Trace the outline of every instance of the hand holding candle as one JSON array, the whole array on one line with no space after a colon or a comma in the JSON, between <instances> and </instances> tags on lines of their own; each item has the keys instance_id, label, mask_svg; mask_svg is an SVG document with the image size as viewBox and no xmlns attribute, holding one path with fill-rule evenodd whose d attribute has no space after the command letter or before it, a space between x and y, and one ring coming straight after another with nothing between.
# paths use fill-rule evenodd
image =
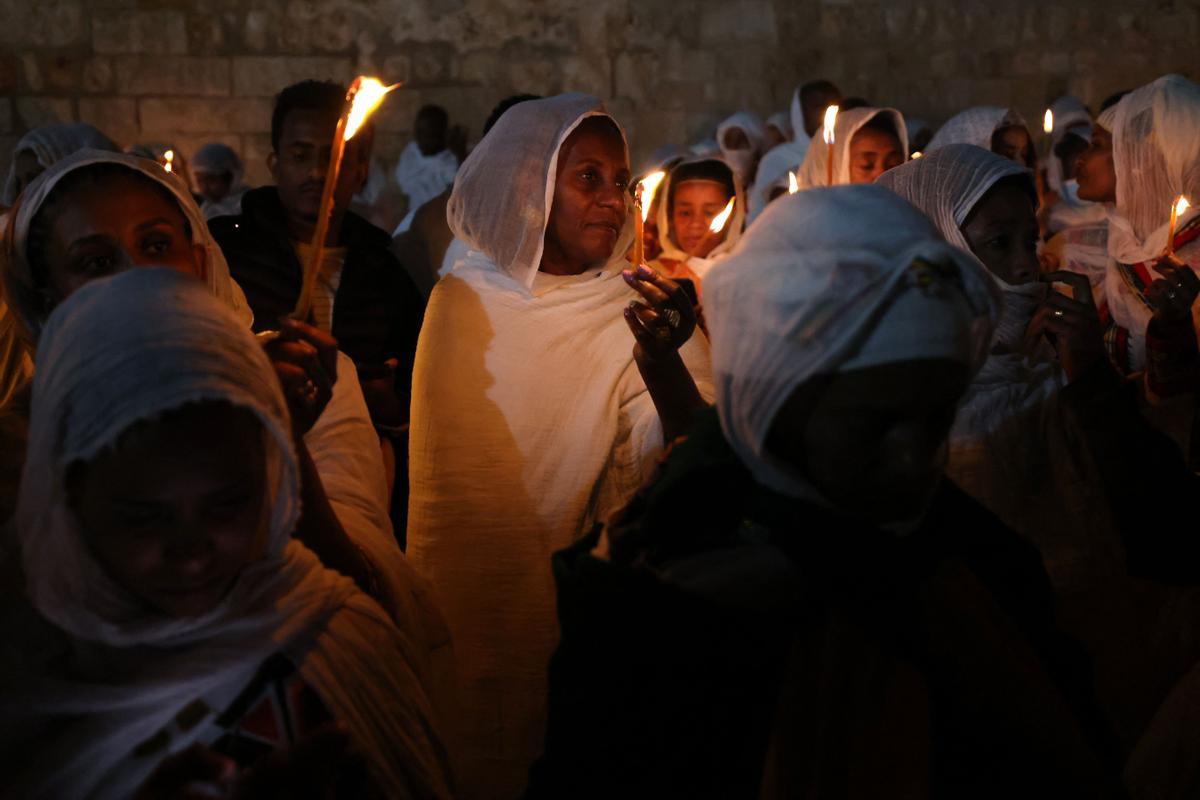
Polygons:
<instances>
[{"instance_id":1,"label":"hand holding candle","mask_svg":"<svg viewBox=\"0 0 1200 800\"><path fill-rule=\"evenodd\" d=\"M833 186L834 176L835 132L836 121L840 106L832 105L826 109L823 126L823 137L827 147L827 186Z\"/></svg>"},{"instance_id":2,"label":"hand holding candle","mask_svg":"<svg viewBox=\"0 0 1200 800\"><path fill-rule=\"evenodd\" d=\"M317 277L322 261L325 242L333 209L333 201L346 144L360 129L371 113L375 111L386 95L401 84L385 86L377 79L359 75L352 83L346 95L346 106L336 126L309 258L303 266L303 278L301 292L292 314L295 319L305 319L310 311Z\"/></svg>"}]
</instances>

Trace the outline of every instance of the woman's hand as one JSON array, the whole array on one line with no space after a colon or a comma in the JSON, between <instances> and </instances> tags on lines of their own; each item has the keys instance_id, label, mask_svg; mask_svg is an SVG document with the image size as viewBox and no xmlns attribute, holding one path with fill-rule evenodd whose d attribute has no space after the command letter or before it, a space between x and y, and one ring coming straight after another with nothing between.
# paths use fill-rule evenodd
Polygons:
<instances>
[{"instance_id":1,"label":"woman's hand","mask_svg":"<svg viewBox=\"0 0 1200 800\"><path fill-rule=\"evenodd\" d=\"M1073 298L1052 290L1043 304L1039 307L1026 331L1027 346L1045 333L1053 334L1060 363L1071 381L1081 376L1106 357L1103 339L1103 331L1087 276L1071 272L1060 271L1043 274L1040 279L1046 282L1062 282L1071 285Z\"/></svg>"},{"instance_id":2,"label":"woman's hand","mask_svg":"<svg viewBox=\"0 0 1200 800\"><path fill-rule=\"evenodd\" d=\"M337 342L332 336L311 325L286 318L281 325L280 336L264 346L278 376L288 403L296 433L301 436L310 430L331 399L337 376Z\"/></svg>"},{"instance_id":3,"label":"woman's hand","mask_svg":"<svg viewBox=\"0 0 1200 800\"><path fill-rule=\"evenodd\" d=\"M1190 267L1173 255L1166 255L1155 266L1155 270L1163 277L1153 281L1146 291L1146 298L1154 309L1154 317L1160 324L1170 326L1180 325L1184 323L1191 324L1191 308L1200 293L1200 280Z\"/></svg>"},{"instance_id":4,"label":"woman's hand","mask_svg":"<svg viewBox=\"0 0 1200 800\"><path fill-rule=\"evenodd\" d=\"M692 337L697 323L693 304L681 286L657 273L647 265L640 265L634 270L625 270L622 277L645 299L645 303L634 301L624 310L624 317L636 340L635 356L658 360L672 355Z\"/></svg>"}]
</instances>

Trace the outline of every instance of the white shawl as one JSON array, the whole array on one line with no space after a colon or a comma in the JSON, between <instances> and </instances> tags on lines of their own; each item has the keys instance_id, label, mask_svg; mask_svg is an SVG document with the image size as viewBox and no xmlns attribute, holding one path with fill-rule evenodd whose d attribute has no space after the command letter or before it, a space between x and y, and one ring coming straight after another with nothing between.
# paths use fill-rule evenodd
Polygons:
<instances>
[{"instance_id":1,"label":"white shawl","mask_svg":"<svg viewBox=\"0 0 1200 800\"><path fill-rule=\"evenodd\" d=\"M713 269L706 284L706 313L712 335L718 411L726 438L760 483L787 495L825 502L796 470L766 451L767 437L781 406L795 389L814 376L873 363L939 356L960 358L974 370L983 360L997 307L994 288L976 258L946 243L924 215L892 193L878 186L847 186L801 192L775 201L751 229L733 255ZM874 335L881 322L912 298L923 315L887 330L881 342ZM930 274L928 284L909 279L915 258L940 266L945 275Z\"/></svg>"},{"instance_id":2,"label":"white shawl","mask_svg":"<svg viewBox=\"0 0 1200 800\"><path fill-rule=\"evenodd\" d=\"M1028 125L1020 114L1009 108L990 106L977 106L965 110L952 117L939 129L930 142L926 150L926 155L941 147L953 144L970 144L990 151L992 146L992 137L996 130L1012 126L1024 127L1028 132Z\"/></svg>"},{"instance_id":3,"label":"white shawl","mask_svg":"<svg viewBox=\"0 0 1200 800\"><path fill-rule=\"evenodd\" d=\"M1112 133L1117 202L1108 212L1108 251L1111 258L1106 278L1105 299L1116 323L1130 332L1130 363L1134 372L1145 365L1145 332L1153 313L1127 284L1117 265L1157 260L1166 248L1170 209L1179 195L1185 195L1194 205L1178 219L1178 230L1191 222L1200 211L1200 86L1178 75L1167 75L1124 96L1118 104L1104 112L1098 123ZM1200 248L1193 245L1176 253L1195 270L1200 271Z\"/></svg>"},{"instance_id":4,"label":"white shawl","mask_svg":"<svg viewBox=\"0 0 1200 800\"><path fill-rule=\"evenodd\" d=\"M850 147L856 133L872 119L881 114L890 116L899 141L903 157L907 160L908 148L907 128L902 114L895 109L862 107L840 112L835 122L833 155L834 159L833 182L835 186L850 184ZM830 149L823 140L814 138L807 150L798 175L798 184L801 189L827 186L827 165Z\"/></svg>"},{"instance_id":5,"label":"white shawl","mask_svg":"<svg viewBox=\"0 0 1200 800\"><path fill-rule=\"evenodd\" d=\"M570 94L517 104L505 114L464 163L448 205L449 226L471 251L433 290L419 343L413 382L408 555L429 581L450 623L460 667L466 745L464 795L518 796L530 762L540 752L544 725L547 663L558 637L550 558L628 500L644 481L663 446L661 424L632 357L633 342L621 311L635 296L620 274L632 235L632 220L625 225L610 262L579 276L554 276L538 272L561 144L583 119L607 115L594 97ZM708 384L707 345L699 335L683 349L684 358L704 393Z\"/></svg>"},{"instance_id":6,"label":"white shawl","mask_svg":"<svg viewBox=\"0 0 1200 800\"><path fill-rule=\"evenodd\" d=\"M16 524L29 600L41 618L28 613L18 628L27 639L5 641L3 672L14 679L0 697L0 751L23 759L6 770L7 789L23 797L129 797L163 757L187 747L207 728L205 723L184 730L171 720L194 700L204 699L212 715L220 713L272 652L286 652L337 718L345 721L377 784L390 796L449 796L448 774L426 693L411 665L420 649L395 629L382 610L347 579L323 568L291 535L299 514L298 468L291 445L287 408L273 370L254 336L196 280L169 269L137 269L90 283L73 294L53 313L40 342L41 360L34 384L34 407ZM267 454L268 504L261 557L248 564L220 605L200 617L176 618L152 611L114 582L93 556L66 498L67 466L94 458L134 424L190 402L221 400L251 411L262 421ZM156 735L165 735L164 744L139 757L134 748Z\"/></svg>"}]
</instances>

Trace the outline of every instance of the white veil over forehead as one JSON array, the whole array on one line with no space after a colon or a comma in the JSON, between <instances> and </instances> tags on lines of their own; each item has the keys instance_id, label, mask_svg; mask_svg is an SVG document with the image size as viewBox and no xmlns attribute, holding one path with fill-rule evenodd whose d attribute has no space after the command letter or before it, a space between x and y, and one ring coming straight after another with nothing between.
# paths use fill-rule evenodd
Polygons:
<instances>
[{"instance_id":1,"label":"white veil over forehead","mask_svg":"<svg viewBox=\"0 0 1200 800\"><path fill-rule=\"evenodd\" d=\"M1117 200L1115 208L1110 214L1109 252L1119 263L1132 264L1157 258L1165 249L1171 206L1179 195L1185 195L1193 205L1178 221L1180 228L1200 213L1200 86L1178 75L1167 75L1129 93L1101 116L1100 123L1112 133Z\"/></svg>"},{"instance_id":2,"label":"white veil over forehead","mask_svg":"<svg viewBox=\"0 0 1200 800\"><path fill-rule=\"evenodd\" d=\"M761 483L784 494L814 499L814 491L801 476L766 451L767 436L781 406L796 388L819 374L914 358L948 357L966 363L975 371L984 360L998 305L995 288L973 255L947 244L923 213L884 188L870 185L812 189L776 200L747 233L733 255L715 267L706 281L706 311L713 340L713 365L718 411L726 438ZM918 258L931 266L917 275L912 271Z\"/></svg>"},{"instance_id":3,"label":"white veil over forehead","mask_svg":"<svg viewBox=\"0 0 1200 800\"><path fill-rule=\"evenodd\" d=\"M943 146L953 144L971 144L989 150L991 149L992 137L996 130L1011 126L1024 127L1028 132L1028 125L1020 114L1009 108L993 106L977 106L965 110L953 116L936 132L926 149L927 154Z\"/></svg>"},{"instance_id":4,"label":"white veil over forehead","mask_svg":"<svg viewBox=\"0 0 1200 800\"><path fill-rule=\"evenodd\" d=\"M116 151L117 147L106 135L91 125L83 123L45 125L28 131L19 141L13 152L12 164L4 186L3 205L12 206L17 198L16 161L21 152L31 152L43 168L48 168L64 158L82 149L91 149Z\"/></svg>"},{"instance_id":5,"label":"white veil over forehead","mask_svg":"<svg viewBox=\"0 0 1200 800\"><path fill-rule=\"evenodd\" d=\"M263 349L241 320L194 278L164 267L132 270L90 282L73 293L53 312L42 336L28 448L15 523L30 604L41 616L13 628L24 639L0 650L0 670L19 677L20 691L0 692L0 752L28 754L6 786L20 796L129 798L164 757L196 742L273 653L286 653L362 751L374 781L387 796L449 796L428 699L412 667L414 650L375 602L363 596L349 579L326 569L292 534L300 513L299 474L284 395ZM258 550L214 609L195 617L172 617L147 606L110 576L87 543L81 521L68 504L67 469L113 446L132 425L202 400L225 402L253 413L262 424L265 456L265 505ZM173 723L183 709L199 705L203 713L193 726ZM75 657L54 656L65 648Z\"/></svg>"},{"instance_id":6,"label":"white veil over forehead","mask_svg":"<svg viewBox=\"0 0 1200 800\"><path fill-rule=\"evenodd\" d=\"M155 162L137 156L98 150L81 150L55 163L26 188L12 214L6 245L7 257L5 272L9 302L34 341L38 340L44 320L37 283L28 257L29 233L35 217L55 188L64 178L77 170L99 164L118 165L148 178L168 190L179 206L191 229L193 244L203 245L205 252L205 280L211 292L237 315L248 328L254 317L241 289L233 280L221 249L209 232L205 219L189 190L176 174L166 172Z\"/></svg>"},{"instance_id":7,"label":"white veil over forehead","mask_svg":"<svg viewBox=\"0 0 1200 800\"><path fill-rule=\"evenodd\" d=\"M528 288L532 286L541 262L546 227L553 201L559 152L564 141L586 118L599 116L612 120L624 139L624 132L594 96L574 93L520 103L507 110L460 167L447 206L447 221L454 235L495 265L497 270ZM632 225L624 226L612 258L622 258L632 241Z\"/></svg>"},{"instance_id":8,"label":"white veil over forehead","mask_svg":"<svg viewBox=\"0 0 1200 800\"><path fill-rule=\"evenodd\" d=\"M901 147L904 159L908 158L908 140L907 129L903 115L898 110L891 108L861 107L838 113L834 128L834 159L833 180L834 186L850 184L849 151L855 134L877 116L882 115L890 118ZM827 165L830 149L820 137L815 135L808 148L798 174L798 184L801 189L827 186Z\"/></svg>"}]
</instances>

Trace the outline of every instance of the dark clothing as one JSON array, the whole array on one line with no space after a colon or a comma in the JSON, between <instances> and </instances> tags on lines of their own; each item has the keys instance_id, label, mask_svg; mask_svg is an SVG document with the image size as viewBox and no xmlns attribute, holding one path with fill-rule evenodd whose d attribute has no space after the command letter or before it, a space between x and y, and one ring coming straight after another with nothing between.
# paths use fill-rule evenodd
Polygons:
<instances>
[{"instance_id":1,"label":"dark clothing","mask_svg":"<svg viewBox=\"0 0 1200 800\"><path fill-rule=\"evenodd\" d=\"M392 428L407 425L412 371L425 301L391 251L389 235L349 211L343 217L339 244L348 248L334 303L332 335L338 340L339 348L357 363L363 382L386 375L385 361L396 358L395 387L401 419L379 419L367 393L376 423ZM278 319L291 313L301 291L302 269L287 227L284 208L273 185L245 192L240 215L214 218L208 225L226 257L233 277L244 291L255 318L255 331L278 329Z\"/></svg>"},{"instance_id":2,"label":"dark clothing","mask_svg":"<svg viewBox=\"0 0 1200 800\"><path fill-rule=\"evenodd\" d=\"M826 797L949 797L1120 796L1115 748L1093 696L1087 658L1055 628L1050 587L1037 552L956 487L944 483L919 529L899 536L768 491L756 484L724 440L713 412L670 455L657 482L641 494L609 530L611 561L589 555L596 536L554 556L562 640L552 660L545 756L533 767L529 796Z\"/></svg>"}]
</instances>

